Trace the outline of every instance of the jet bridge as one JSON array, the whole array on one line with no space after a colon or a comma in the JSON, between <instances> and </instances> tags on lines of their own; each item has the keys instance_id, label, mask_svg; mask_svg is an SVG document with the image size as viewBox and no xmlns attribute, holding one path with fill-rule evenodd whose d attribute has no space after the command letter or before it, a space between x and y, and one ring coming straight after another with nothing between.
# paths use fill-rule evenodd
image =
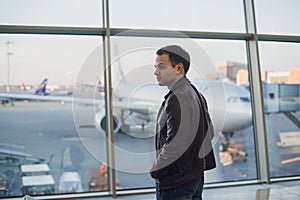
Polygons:
<instances>
[{"instance_id":1,"label":"jet bridge","mask_svg":"<svg viewBox=\"0 0 300 200\"><path fill-rule=\"evenodd\" d=\"M299 128L300 128L300 124L299 117L296 116L296 111L297 113L300 109L300 84L282 84L274 83L268 84L264 82L263 85L263 92L265 108L265 113L269 114L272 113L283 113L287 117Z\"/></svg>"}]
</instances>

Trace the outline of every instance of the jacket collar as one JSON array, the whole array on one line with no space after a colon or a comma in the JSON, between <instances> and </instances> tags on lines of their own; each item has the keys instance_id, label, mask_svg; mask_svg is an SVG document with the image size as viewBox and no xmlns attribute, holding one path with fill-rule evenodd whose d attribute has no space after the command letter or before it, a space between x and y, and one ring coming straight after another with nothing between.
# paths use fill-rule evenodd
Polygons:
<instances>
[{"instance_id":1,"label":"jacket collar","mask_svg":"<svg viewBox=\"0 0 300 200\"><path fill-rule=\"evenodd\" d=\"M164 96L165 100L166 99L179 88L180 88L189 83L191 82L185 77L187 76L184 76L182 77L177 81L175 83L169 91L167 95Z\"/></svg>"}]
</instances>

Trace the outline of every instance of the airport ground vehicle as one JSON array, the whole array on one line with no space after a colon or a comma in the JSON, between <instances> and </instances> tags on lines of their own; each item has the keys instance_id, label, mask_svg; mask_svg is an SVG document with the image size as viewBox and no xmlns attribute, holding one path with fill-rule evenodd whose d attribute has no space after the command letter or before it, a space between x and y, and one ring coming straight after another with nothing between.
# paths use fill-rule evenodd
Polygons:
<instances>
[{"instance_id":1,"label":"airport ground vehicle","mask_svg":"<svg viewBox=\"0 0 300 200\"><path fill-rule=\"evenodd\" d=\"M50 174L50 169L48 165L49 164L40 164L20 165L21 179L21 185L22 193L25 195L38 195L51 194L55 193L55 182L53 178Z\"/></svg>"},{"instance_id":2,"label":"airport ground vehicle","mask_svg":"<svg viewBox=\"0 0 300 200\"><path fill-rule=\"evenodd\" d=\"M79 192L83 192L83 190L80 177L78 173L74 171L71 171L67 172L63 172L63 173L60 178L59 181L58 189L58 193L68 193Z\"/></svg>"},{"instance_id":3,"label":"airport ground vehicle","mask_svg":"<svg viewBox=\"0 0 300 200\"><path fill-rule=\"evenodd\" d=\"M53 177L50 175L36 175L34 176L23 176L22 179L22 193L28 195L38 195L53 194L55 191L55 183Z\"/></svg>"}]
</instances>

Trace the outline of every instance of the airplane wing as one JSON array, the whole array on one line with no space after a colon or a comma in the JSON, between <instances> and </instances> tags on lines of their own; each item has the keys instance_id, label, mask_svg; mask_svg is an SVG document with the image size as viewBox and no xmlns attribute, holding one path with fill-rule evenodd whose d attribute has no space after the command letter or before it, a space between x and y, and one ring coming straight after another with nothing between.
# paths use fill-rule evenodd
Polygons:
<instances>
[{"instance_id":1,"label":"airplane wing","mask_svg":"<svg viewBox=\"0 0 300 200\"><path fill-rule=\"evenodd\" d=\"M25 99L38 101L55 102L65 102L81 104L90 105L95 105L95 106L99 105L103 107L104 107L105 103L104 99L100 99L82 98L71 96L67 97L63 96L43 96L37 95L23 94L1 93L0 92L0 97L2 98L15 99ZM156 104L149 102L140 102L130 103L127 101L123 99L122 100L118 100L114 99L113 102L113 107L122 110L126 110L134 112L137 112L145 114L153 114L156 112L157 108Z\"/></svg>"},{"instance_id":2,"label":"airplane wing","mask_svg":"<svg viewBox=\"0 0 300 200\"><path fill-rule=\"evenodd\" d=\"M37 100L46 101L60 102L63 101L70 102L72 98L65 97L47 96L34 95L26 94L22 94L4 93L0 93L0 97L2 98L6 98L14 100L19 99Z\"/></svg>"}]
</instances>

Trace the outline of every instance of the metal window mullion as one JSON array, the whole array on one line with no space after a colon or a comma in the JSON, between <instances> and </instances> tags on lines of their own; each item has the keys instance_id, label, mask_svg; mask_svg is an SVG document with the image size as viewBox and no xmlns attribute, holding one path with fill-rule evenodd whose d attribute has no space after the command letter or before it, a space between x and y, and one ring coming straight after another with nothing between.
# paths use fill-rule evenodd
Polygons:
<instances>
[{"instance_id":1,"label":"metal window mullion","mask_svg":"<svg viewBox=\"0 0 300 200\"><path fill-rule=\"evenodd\" d=\"M112 87L111 70L110 37L109 11L109 0L103 0L103 11L104 27L106 31L103 43L104 53L104 63L105 69L104 67L105 81L105 108L106 112L107 142L106 146L107 148L107 153L108 175L108 179L109 189L113 198L116 198L116 181L115 162L114 139L113 119L112 108Z\"/></svg>"},{"instance_id":2,"label":"metal window mullion","mask_svg":"<svg viewBox=\"0 0 300 200\"><path fill-rule=\"evenodd\" d=\"M99 28L95 27L96 28L80 27L65 27L45 26L38 26L18 25L0 25L0 34L37 34L44 35L42 34L49 35L68 35L89 36L94 36L103 35L105 34L105 30L103 28Z\"/></svg>"},{"instance_id":3,"label":"metal window mullion","mask_svg":"<svg viewBox=\"0 0 300 200\"><path fill-rule=\"evenodd\" d=\"M264 182L270 183L269 165L268 154L267 139L265 125L264 109L263 102L262 87L261 82L260 69L258 60L257 41L247 41L247 54L249 66L250 78L250 82L252 102L253 109L254 123L254 127L256 151L257 158L258 179Z\"/></svg>"},{"instance_id":4,"label":"metal window mullion","mask_svg":"<svg viewBox=\"0 0 300 200\"><path fill-rule=\"evenodd\" d=\"M262 34L258 34L258 40L261 41L279 42L287 42L300 43L300 36L284 35L274 35Z\"/></svg>"},{"instance_id":5,"label":"metal window mullion","mask_svg":"<svg viewBox=\"0 0 300 200\"><path fill-rule=\"evenodd\" d=\"M170 38L185 38L187 37L197 39L211 39L234 40L249 40L253 39L253 34L249 33L235 33L213 32L189 31L180 31L181 35L174 31L166 30L131 29L113 28L109 28L110 32L110 36L114 36L139 37L156 37L163 38L161 37ZM106 36L106 28L103 26L102 28L76 27L65 27L43 26L14 25L0 25L0 34L24 34L51 35L65 35L88 36ZM257 34L258 40L260 41L283 42L287 42L300 43L300 36L292 35L281 35L261 34ZM246 25L247 27L249 23L247 21Z\"/></svg>"},{"instance_id":6,"label":"metal window mullion","mask_svg":"<svg viewBox=\"0 0 300 200\"><path fill-rule=\"evenodd\" d=\"M246 41L247 54L247 58L249 66L249 71L251 94L254 117L254 128L256 152L256 156L258 173L258 177L259 181L263 182L270 183L270 178L269 165L268 154L267 141L264 110L263 102L262 87L260 71L260 67L258 45L258 37L256 29L256 24L254 6L254 0L244 0L245 20L247 33L253 34L253 39Z\"/></svg>"},{"instance_id":7,"label":"metal window mullion","mask_svg":"<svg viewBox=\"0 0 300 200\"><path fill-rule=\"evenodd\" d=\"M157 29L158 30L152 29L153 30L145 29L135 29L115 28L111 28L110 34L113 36L115 35L119 36L132 37L147 37L168 38L184 38L205 39L214 39L235 40L242 40L249 39L253 36L251 34L239 33L232 33L212 32L194 31L190 31L178 30L178 31ZM178 32L182 33L178 35Z\"/></svg>"}]
</instances>

